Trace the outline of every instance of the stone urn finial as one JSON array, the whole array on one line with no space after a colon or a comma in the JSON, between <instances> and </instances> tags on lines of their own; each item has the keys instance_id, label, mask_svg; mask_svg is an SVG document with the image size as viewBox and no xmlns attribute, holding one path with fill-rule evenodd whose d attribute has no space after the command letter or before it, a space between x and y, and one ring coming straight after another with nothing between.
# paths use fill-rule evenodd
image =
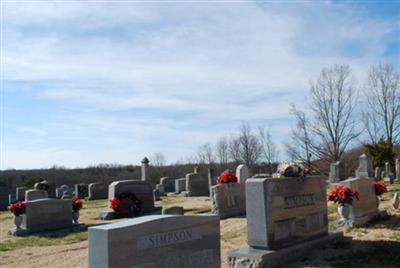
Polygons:
<instances>
[{"instance_id":1,"label":"stone urn finial","mask_svg":"<svg viewBox=\"0 0 400 268\"><path fill-rule=\"evenodd\" d=\"M144 157L141 162L143 164L149 164L149 159L146 157Z\"/></svg>"}]
</instances>

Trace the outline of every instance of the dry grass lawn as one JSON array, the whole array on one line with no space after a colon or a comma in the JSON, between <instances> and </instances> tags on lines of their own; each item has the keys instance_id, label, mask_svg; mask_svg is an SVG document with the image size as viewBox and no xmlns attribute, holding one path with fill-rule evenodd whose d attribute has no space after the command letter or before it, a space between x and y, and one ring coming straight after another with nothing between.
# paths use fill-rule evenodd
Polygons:
<instances>
[{"instance_id":1,"label":"dry grass lawn","mask_svg":"<svg viewBox=\"0 0 400 268\"><path fill-rule=\"evenodd\" d=\"M400 212L391 208L390 202L394 192L400 190L400 184L397 183L390 187L391 191L383 196L381 203L381 208L388 208L390 218L374 222L363 228L351 228L341 229L346 235L353 238L352 242L330 245L311 252L300 261L292 264L291 267L400 267ZM87 229L73 232L61 231L20 238L9 236L6 231L13 226L11 213L6 212L0 212L0 267L4 268L13 267L50 267L54 268L61 267L87 267L88 255ZM227 267L225 261L226 252L239 247L246 243L246 221L244 217L221 220L221 253L222 267ZM172 206L184 206L186 214L206 213L210 211L210 200L206 197L195 197L187 198L173 195L164 198L155 205L167 207ZM96 201L86 201L81 212L80 222L87 227L105 222L97 219L98 212L105 209L107 205L106 199ZM329 219L331 228L335 229L334 221L338 218L335 205L329 203Z\"/></svg>"}]
</instances>

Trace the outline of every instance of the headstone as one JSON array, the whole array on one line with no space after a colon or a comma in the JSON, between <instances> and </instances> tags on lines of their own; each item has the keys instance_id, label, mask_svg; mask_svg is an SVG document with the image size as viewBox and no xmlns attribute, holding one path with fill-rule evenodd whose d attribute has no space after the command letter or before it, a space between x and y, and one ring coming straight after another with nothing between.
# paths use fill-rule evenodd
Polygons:
<instances>
[{"instance_id":1,"label":"headstone","mask_svg":"<svg viewBox=\"0 0 400 268\"><path fill-rule=\"evenodd\" d=\"M47 191L43 190L38 190L32 189L34 190L29 190L25 192L25 201L31 201L39 199L43 199L48 197L48 195Z\"/></svg>"},{"instance_id":2,"label":"headstone","mask_svg":"<svg viewBox=\"0 0 400 268\"><path fill-rule=\"evenodd\" d=\"M17 201L15 195L11 194L9 194L9 199L8 203L9 205L15 203Z\"/></svg>"},{"instance_id":3,"label":"headstone","mask_svg":"<svg viewBox=\"0 0 400 268\"><path fill-rule=\"evenodd\" d=\"M356 176L360 178L369 178L371 175L372 177L372 172L371 159L366 154L362 154L359 158L359 167Z\"/></svg>"},{"instance_id":4,"label":"headstone","mask_svg":"<svg viewBox=\"0 0 400 268\"><path fill-rule=\"evenodd\" d=\"M344 172L345 168L343 163L339 161L336 162L331 164L330 167L329 179L331 183L335 183L345 178Z\"/></svg>"},{"instance_id":5,"label":"headstone","mask_svg":"<svg viewBox=\"0 0 400 268\"><path fill-rule=\"evenodd\" d=\"M150 214L161 213L161 208L155 207L154 204L154 199L153 190L151 184L147 182L139 180L122 180L120 181L116 181L112 182L109 186L108 195L108 200L112 200L113 198L118 196L124 193L133 193L141 202L141 215ZM100 213L100 218L105 219L114 219L119 216L113 211L106 211Z\"/></svg>"},{"instance_id":6,"label":"headstone","mask_svg":"<svg viewBox=\"0 0 400 268\"><path fill-rule=\"evenodd\" d=\"M106 199L108 194L108 187L106 184L100 183L90 183L88 187L88 200L95 200L102 199Z\"/></svg>"},{"instance_id":7,"label":"headstone","mask_svg":"<svg viewBox=\"0 0 400 268\"><path fill-rule=\"evenodd\" d=\"M395 177L398 182L400 179L400 159L398 158L396 158L395 161L395 169L396 175Z\"/></svg>"},{"instance_id":8,"label":"headstone","mask_svg":"<svg viewBox=\"0 0 400 268\"><path fill-rule=\"evenodd\" d=\"M165 195L165 190L164 185L160 184L156 184L156 190L158 190L160 195L163 196Z\"/></svg>"},{"instance_id":9,"label":"headstone","mask_svg":"<svg viewBox=\"0 0 400 268\"><path fill-rule=\"evenodd\" d=\"M69 200L73 198L74 195L69 191L64 191L64 193L62 195L61 199L65 200Z\"/></svg>"},{"instance_id":10,"label":"headstone","mask_svg":"<svg viewBox=\"0 0 400 268\"><path fill-rule=\"evenodd\" d=\"M164 208L163 207L162 214L165 215L184 215L184 208L181 206L172 206L174 207Z\"/></svg>"},{"instance_id":11,"label":"headstone","mask_svg":"<svg viewBox=\"0 0 400 268\"><path fill-rule=\"evenodd\" d=\"M249 171L247 166L243 164L239 165L238 165L236 169L236 177L238 178L238 182L242 182L244 183L249 177L250 179Z\"/></svg>"},{"instance_id":12,"label":"headstone","mask_svg":"<svg viewBox=\"0 0 400 268\"><path fill-rule=\"evenodd\" d=\"M208 183L209 187L211 187L216 184L216 177L214 175L214 170L212 168L208 168Z\"/></svg>"},{"instance_id":13,"label":"headstone","mask_svg":"<svg viewBox=\"0 0 400 268\"><path fill-rule=\"evenodd\" d=\"M392 204L395 209L399 209L400 201L400 195L397 193L395 193L392 201Z\"/></svg>"},{"instance_id":14,"label":"headstone","mask_svg":"<svg viewBox=\"0 0 400 268\"><path fill-rule=\"evenodd\" d=\"M244 215L246 212L246 204L245 187L245 183L226 183L220 184L211 187L210 200L211 198L212 213L220 216L221 219L237 216Z\"/></svg>"},{"instance_id":15,"label":"headstone","mask_svg":"<svg viewBox=\"0 0 400 268\"><path fill-rule=\"evenodd\" d=\"M208 178L204 177L199 173L190 173L186 175L186 191L183 192L183 195L188 196L209 196Z\"/></svg>"},{"instance_id":16,"label":"headstone","mask_svg":"<svg viewBox=\"0 0 400 268\"><path fill-rule=\"evenodd\" d=\"M392 184L394 182L393 178L394 179L390 171L390 166L389 162L385 162L385 174L384 179L383 177L384 182Z\"/></svg>"},{"instance_id":17,"label":"headstone","mask_svg":"<svg viewBox=\"0 0 400 268\"><path fill-rule=\"evenodd\" d=\"M160 184L163 185L164 188L164 192L175 192L175 179L168 177L164 177L160 179Z\"/></svg>"},{"instance_id":18,"label":"headstone","mask_svg":"<svg viewBox=\"0 0 400 268\"><path fill-rule=\"evenodd\" d=\"M153 191L154 201L161 201L161 195L158 189L154 189Z\"/></svg>"},{"instance_id":19,"label":"headstone","mask_svg":"<svg viewBox=\"0 0 400 268\"><path fill-rule=\"evenodd\" d=\"M24 201L25 199L25 193L28 189L29 190L31 189L27 187L17 187L16 190L16 201Z\"/></svg>"},{"instance_id":20,"label":"headstone","mask_svg":"<svg viewBox=\"0 0 400 268\"><path fill-rule=\"evenodd\" d=\"M78 198L83 199L87 197L88 197L88 185L83 183L79 183L81 184L75 184L75 194Z\"/></svg>"},{"instance_id":21,"label":"headstone","mask_svg":"<svg viewBox=\"0 0 400 268\"><path fill-rule=\"evenodd\" d=\"M200 168L197 166L194 168L194 173L199 173Z\"/></svg>"},{"instance_id":22,"label":"headstone","mask_svg":"<svg viewBox=\"0 0 400 268\"><path fill-rule=\"evenodd\" d=\"M381 171L382 173L381 167L375 167L374 178L377 180L381 180Z\"/></svg>"},{"instance_id":23,"label":"headstone","mask_svg":"<svg viewBox=\"0 0 400 268\"><path fill-rule=\"evenodd\" d=\"M181 178L176 180L175 181L175 193L179 193L178 194L186 190L186 178Z\"/></svg>"},{"instance_id":24,"label":"headstone","mask_svg":"<svg viewBox=\"0 0 400 268\"><path fill-rule=\"evenodd\" d=\"M220 235L219 218L215 216L188 216L160 215L158 216L146 216L111 224L92 227L89 228L89 268L126 268L131 267L156 268L160 267L167 268L172 267L199 268L220 268Z\"/></svg>"},{"instance_id":25,"label":"headstone","mask_svg":"<svg viewBox=\"0 0 400 268\"><path fill-rule=\"evenodd\" d=\"M72 226L72 204L70 200L50 199L38 199L40 200L28 201L26 203L26 212L21 216L23 217L22 228L18 229L14 228L10 229L9 233L13 235L27 235L33 233L46 231L60 229Z\"/></svg>"},{"instance_id":26,"label":"headstone","mask_svg":"<svg viewBox=\"0 0 400 268\"><path fill-rule=\"evenodd\" d=\"M61 198L63 195L65 191L70 192L68 193L72 195L72 189L69 189L71 188L67 185L63 185L58 188L56 188L56 198Z\"/></svg>"},{"instance_id":27,"label":"headstone","mask_svg":"<svg viewBox=\"0 0 400 268\"><path fill-rule=\"evenodd\" d=\"M141 167L141 180L143 181L147 181L147 176L149 164L149 161L147 157L144 157L142 161L141 162L142 166Z\"/></svg>"},{"instance_id":28,"label":"headstone","mask_svg":"<svg viewBox=\"0 0 400 268\"><path fill-rule=\"evenodd\" d=\"M306 178L251 178L246 181L247 244L236 250L227 253L228 267L284 267L284 264L297 258L302 258L307 255L309 250L329 242L342 239L342 233L328 234L328 223L325 178L310 176Z\"/></svg>"},{"instance_id":29,"label":"headstone","mask_svg":"<svg viewBox=\"0 0 400 268\"><path fill-rule=\"evenodd\" d=\"M351 178L341 182L341 184L352 189L353 191L357 191L359 194L359 200L354 199L352 204L352 208L350 211L350 217L351 222L348 224L351 226L361 226L380 215L378 208L379 202L378 204L377 197L375 191L374 181L366 178Z\"/></svg>"},{"instance_id":30,"label":"headstone","mask_svg":"<svg viewBox=\"0 0 400 268\"><path fill-rule=\"evenodd\" d=\"M49 191L50 187L49 183L45 180L42 180L42 181L35 183L34 188L34 189L39 190L43 190L47 192Z\"/></svg>"}]
</instances>

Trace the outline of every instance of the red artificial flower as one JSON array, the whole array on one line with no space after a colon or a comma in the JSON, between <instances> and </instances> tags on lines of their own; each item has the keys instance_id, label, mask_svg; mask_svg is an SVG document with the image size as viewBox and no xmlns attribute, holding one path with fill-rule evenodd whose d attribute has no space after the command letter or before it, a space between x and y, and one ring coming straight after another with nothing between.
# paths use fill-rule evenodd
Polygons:
<instances>
[{"instance_id":1,"label":"red artificial flower","mask_svg":"<svg viewBox=\"0 0 400 268\"><path fill-rule=\"evenodd\" d=\"M114 210L117 211L121 202L119 198L116 197L108 201L110 202L110 206L109 207Z\"/></svg>"},{"instance_id":2,"label":"red artificial flower","mask_svg":"<svg viewBox=\"0 0 400 268\"><path fill-rule=\"evenodd\" d=\"M8 206L7 209L16 216L18 216L25 213L26 207L26 202L22 201L19 201L15 203Z\"/></svg>"},{"instance_id":3,"label":"red artificial flower","mask_svg":"<svg viewBox=\"0 0 400 268\"><path fill-rule=\"evenodd\" d=\"M341 185L337 185L339 186L336 186L327 193L327 199L328 201L332 201L336 203L340 203L342 204L346 203L351 204L354 198L358 199L359 201L359 193L355 191L354 192L351 188Z\"/></svg>"},{"instance_id":4,"label":"red artificial flower","mask_svg":"<svg viewBox=\"0 0 400 268\"><path fill-rule=\"evenodd\" d=\"M225 170L225 171L221 173L219 177L218 177L216 182L217 184L230 183L237 182L237 178L235 174L231 171L229 170Z\"/></svg>"},{"instance_id":5,"label":"red artificial flower","mask_svg":"<svg viewBox=\"0 0 400 268\"><path fill-rule=\"evenodd\" d=\"M75 196L73 196L71 200L72 202L72 208L74 212L75 210L75 212L80 210L83 206L83 201Z\"/></svg>"},{"instance_id":6,"label":"red artificial flower","mask_svg":"<svg viewBox=\"0 0 400 268\"><path fill-rule=\"evenodd\" d=\"M374 182L375 191L376 195L380 196L381 195L384 193L388 192L388 190L385 184L381 182Z\"/></svg>"}]
</instances>

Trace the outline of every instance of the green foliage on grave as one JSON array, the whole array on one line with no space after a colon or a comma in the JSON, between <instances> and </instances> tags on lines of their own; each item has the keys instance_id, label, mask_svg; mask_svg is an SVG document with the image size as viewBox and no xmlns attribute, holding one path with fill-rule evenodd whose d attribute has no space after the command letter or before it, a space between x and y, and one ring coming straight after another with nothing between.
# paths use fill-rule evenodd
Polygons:
<instances>
[{"instance_id":1,"label":"green foliage on grave","mask_svg":"<svg viewBox=\"0 0 400 268\"><path fill-rule=\"evenodd\" d=\"M392 144L382 139L380 139L378 143L374 144L368 144L364 145L365 151L365 152L373 157L373 164L374 166L383 167L385 166L385 162L389 162L391 167L393 168L394 166L395 153L394 153Z\"/></svg>"}]
</instances>

